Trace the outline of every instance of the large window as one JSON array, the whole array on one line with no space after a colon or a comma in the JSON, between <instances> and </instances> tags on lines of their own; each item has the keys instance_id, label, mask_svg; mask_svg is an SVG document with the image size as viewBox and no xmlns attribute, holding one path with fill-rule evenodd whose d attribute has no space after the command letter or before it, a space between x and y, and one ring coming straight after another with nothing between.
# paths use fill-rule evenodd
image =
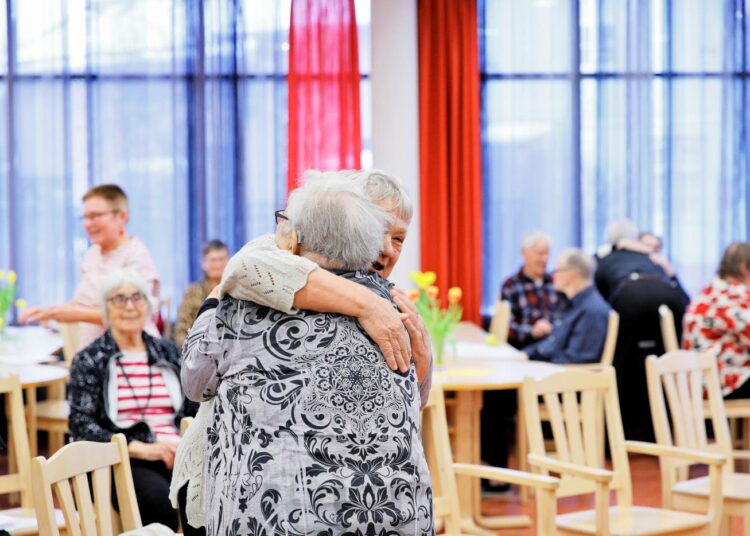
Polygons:
<instances>
[{"instance_id":1,"label":"large window","mask_svg":"<svg viewBox=\"0 0 750 536\"><path fill-rule=\"evenodd\" d=\"M689 291L695 292L710 279L723 249L731 240L746 240L749 222L747 129L750 107L747 78L750 55L747 4L741 0L526 0L480 0L479 18L483 118L482 125L485 228L483 306L486 313L494 306L502 280L520 267L520 237L529 230L540 229L552 237L553 255L572 245L592 252L603 242L606 223L629 216L641 227L663 235L667 251Z\"/></svg>"},{"instance_id":2,"label":"large window","mask_svg":"<svg viewBox=\"0 0 750 536\"><path fill-rule=\"evenodd\" d=\"M78 277L78 267L88 244L80 222L81 196L93 184L113 182L125 187L131 202L129 232L141 238L151 250L162 278L162 295L178 299L189 281L200 278L199 253L203 242L214 237L226 241L234 251L250 238L273 229L273 210L283 206L286 193L286 85L290 0L13 0L0 4L0 268L15 268L19 273L20 293L31 303L46 305L69 300ZM356 1L360 40L360 64L362 69L363 165L369 159L369 0Z\"/></svg>"}]
</instances>

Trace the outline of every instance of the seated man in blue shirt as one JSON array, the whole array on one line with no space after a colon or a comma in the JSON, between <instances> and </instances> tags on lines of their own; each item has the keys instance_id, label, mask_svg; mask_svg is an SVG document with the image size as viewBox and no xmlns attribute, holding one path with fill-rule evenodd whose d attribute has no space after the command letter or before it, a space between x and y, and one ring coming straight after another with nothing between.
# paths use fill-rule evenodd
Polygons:
<instances>
[{"instance_id":1,"label":"seated man in blue shirt","mask_svg":"<svg viewBox=\"0 0 750 536\"><path fill-rule=\"evenodd\" d=\"M566 295L570 303L555 322L551 333L545 339L524 348L530 359L560 364L577 363L594 363L599 361L606 336L610 308L593 285L593 276L595 269L595 261L591 256L578 249L568 249L559 255L553 277L554 288Z\"/></svg>"}]
</instances>

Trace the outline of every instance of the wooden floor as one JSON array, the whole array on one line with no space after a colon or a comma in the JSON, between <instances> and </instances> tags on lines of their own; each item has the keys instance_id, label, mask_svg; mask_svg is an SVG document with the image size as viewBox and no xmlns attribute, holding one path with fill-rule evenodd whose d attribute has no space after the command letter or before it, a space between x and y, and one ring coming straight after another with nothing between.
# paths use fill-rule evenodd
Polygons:
<instances>
[{"instance_id":1,"label":"wooden floor","mask_svg":"<svg viewBox=\"0 0 750 536\"><path fill-rule=\"evenodd\" d=\"M647 456L630 456L630 461L634 505L661 507L661 490L658 463L655 458ZM483 495L482 512L487 515L514 515L525 514L530 516L533 520L535 516L533 498L523 506L520 502L515 488L508 495ZM562 513L593 507L593 501L573 498L559 500L558 505L558 512ZM532 536L536 534L534 527L530 529L523 529L499 531L498 534L505 535ZM742 528L740 520L733 520L731 536L742 536Z\"/></svg>"}]
</instances>

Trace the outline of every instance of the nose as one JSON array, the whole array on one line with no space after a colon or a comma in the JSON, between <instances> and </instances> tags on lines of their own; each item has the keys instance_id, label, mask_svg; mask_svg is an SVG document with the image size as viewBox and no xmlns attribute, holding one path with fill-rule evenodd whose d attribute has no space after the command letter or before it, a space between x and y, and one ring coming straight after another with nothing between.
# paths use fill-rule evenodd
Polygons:
<instances>
[{"instance_id":1,"label":"nose","mask_svg":"<svg viewBox=\"0 0 750 536\"><path fill-rule=\"evenodd\" d=\"M392 257L394 253L392 242L390 235L386 235L382 251L381 256L388 258Z\"/></svg>"}]
</instances>

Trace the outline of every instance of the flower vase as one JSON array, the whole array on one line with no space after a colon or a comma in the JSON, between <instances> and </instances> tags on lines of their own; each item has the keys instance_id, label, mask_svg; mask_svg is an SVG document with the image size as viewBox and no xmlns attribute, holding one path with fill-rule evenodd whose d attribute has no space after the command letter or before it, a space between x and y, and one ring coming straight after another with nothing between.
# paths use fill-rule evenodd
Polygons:
<instances>
[{"instance_id":1,"label":"flower vase","mask_svg":"<svg viewBox=\"0 0 750 536\"><path fill-rule=\"evenodd\" d=\"M445 336L437 336L431 338L433 354L434 366L437 370L443 367L445 363L445 356L446 340Z\"/></svg>"},{"instance_id":2,"label":"flower vase","mask_svg":"<svg viewBox=\"0 0 750 536\"><path fill-rule=\"evenodd\" d=\"M5 333L5 329L7 324L8 314L9 311L7 309L5 310L0 310L0 339L2 339Z\"/></svg>"}]
</instances>

